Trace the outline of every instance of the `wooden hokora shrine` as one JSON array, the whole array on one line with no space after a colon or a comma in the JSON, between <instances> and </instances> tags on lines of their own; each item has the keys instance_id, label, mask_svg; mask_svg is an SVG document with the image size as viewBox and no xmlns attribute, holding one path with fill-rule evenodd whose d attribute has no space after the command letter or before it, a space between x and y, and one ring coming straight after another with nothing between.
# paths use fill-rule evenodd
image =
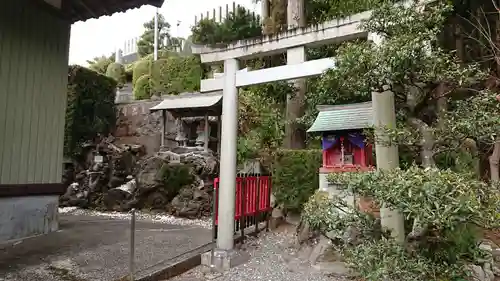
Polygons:
<instances>
[{"instance_id":1,"label":"wooden hokora shrine","mask_svg":"<svg viewBox=\"0 0 500 281\"><path fill-rule=\"evenodd\" d=\"M179 146L190 146L193 144L197 147L203 147L206 151L211 147L214 152L219 152L220 148L220 138L221 128L220 124L222 111L222 92L204 93L185 93L175 96L164 96L162 102L150 109L151 112L162 111L162 120L161 146L165 146L167 128L166 127L166 113L168 112L176 119L177 129L177 136L175 139ZM215 128L217 133L216 137L211 136L212 127L210 123L216 122L217 124ZM187 122L197 124L193 133L186 125Z\"/></svg>"},{"instance_id":2,"label":"wooden hokora shrine","mask_svg":"<svg viewBox=\"0 0 500 281\"><path fill-rule=\"evenodd\" d=\"M323 161L322 166L319 171L320 190L339 195L340 191L335 185L329 183L327 179L328 174L340 172L370 171L375 169L372 145L367 143L363 131L373 125L373 111L371 102L346 105L334 105L336 106L322 105L317 107L319 113L314 122L307 132L321 134L322 138ZM343 198L350 204L354 205L357 200L351 195L344 195Z\"/></svg>"}]
</instances>

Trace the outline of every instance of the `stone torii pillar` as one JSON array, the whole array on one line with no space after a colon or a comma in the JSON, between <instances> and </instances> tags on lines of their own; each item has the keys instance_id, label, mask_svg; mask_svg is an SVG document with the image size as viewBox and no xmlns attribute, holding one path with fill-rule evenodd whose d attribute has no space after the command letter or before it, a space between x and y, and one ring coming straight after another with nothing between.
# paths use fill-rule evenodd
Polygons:
<instances>
[{"instance_id":1,"label":"stone torii pillar","mask_svg":"<svg viewBox=\"0 0 500 281\"><path fill-rule=\"evenodd\" d=\"M233 249L234 243L233 239L234 233L235 197L235 193L237 166L237 143L238 121L238 92L236 84L236 73L239 67L239 62L235 59L228 59L224 61L224 79L222 109L222 122L220 146L220 167L219 202L225 202L218 205L218 230L217 249L220 255L228 255Z\"/></svg>"},{"instance_id":2,"label":"stone torii pillar","mask_svg":"<svg viewBox=\"0 0 500 281\"><path fill-rule=\"evenodd\" d=\"M399 167L399 159L398 146L390 143L390 139L384 131L384 128L395 128L396 124L396 116L394 94L388 87L384 87L383 92L372 92L373 117L375 128L375 133L380 141L376 141L375 146L377 170L384 170L395 169ZM405 238L404 229L404 220L402 214L385 206L381 206L380 214L382 227L390 230L392 235L398 243L403 243ZM377 34L370 33L367 39L378 45L383 42L383 38Z\"/></svg>"}]
</instances>

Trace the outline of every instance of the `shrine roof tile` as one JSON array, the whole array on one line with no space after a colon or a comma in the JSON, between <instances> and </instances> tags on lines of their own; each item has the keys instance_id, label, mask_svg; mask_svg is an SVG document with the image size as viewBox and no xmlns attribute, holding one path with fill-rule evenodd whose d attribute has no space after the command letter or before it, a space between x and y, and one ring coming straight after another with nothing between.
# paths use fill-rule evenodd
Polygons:
<instances>
[{"instance_id":1,"label":"shrine roof tile","mask_svg":"<svg viewBox=\"0 0 500 281\"><path fill-rule=\"evenodd\" d=\"M347 130L370 128L373 124L372 102L367 102L365 103L359 103L347 105L338 105L332 106L324 105L318 106L319 113L311 127L306 132L323 132Z\"/></svg>"},{"instance_id":2,"label":"shrine roof tile","mask_svg":"<svg viewBox=\"0 0 500 281\"><path fill-rule=\"evenodd\" d=\"M212 93L183 93L176 96L163 96L163 101L149 110L152 112L162 110L168 111L175 117L192 117L203 116L206 114L210 116L220 116L222 112L222 92L214 92Z\"/></svg>"}]
</instances>

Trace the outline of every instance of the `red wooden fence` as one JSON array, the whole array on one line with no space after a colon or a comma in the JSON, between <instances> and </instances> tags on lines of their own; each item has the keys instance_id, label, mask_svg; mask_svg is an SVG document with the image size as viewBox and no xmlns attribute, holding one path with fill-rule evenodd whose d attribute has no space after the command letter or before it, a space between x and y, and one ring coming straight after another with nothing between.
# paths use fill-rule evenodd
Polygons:
<instances>
[{"instance_id":1,"label":"red wooden fence","mask_svg":"<svg viewBox=\"0 0 500 281\"><path fill-rule=\"evenodd\" d=\"M235 220L240 220L242 216L255 216L262 213L270 212L272 209L270 204L271 186L271 177L267 175L264 176L252 175L246 176L239 176L236 178L235 211ZM219 178L214 179L215 199L215 224L218 225L218 198Z\"/></svg>"}]
</instances>

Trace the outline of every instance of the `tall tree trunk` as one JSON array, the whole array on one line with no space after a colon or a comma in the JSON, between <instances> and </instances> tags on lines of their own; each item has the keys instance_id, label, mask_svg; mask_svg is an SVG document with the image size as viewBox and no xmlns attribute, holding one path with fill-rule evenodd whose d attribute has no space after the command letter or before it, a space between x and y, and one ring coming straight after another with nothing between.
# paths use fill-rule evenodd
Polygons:
<instances>
[{"instance_id":1,"label":"tall tree trunk","mask_svg":"<svg viewBox=\"0 0 500 281\"><path fill-rule=\"evenodd\" d=\"M500 48L500 11L497 11L497 16L495 19L495 40L496 50L499 50ZM493 53L495 57L496 67L496 71L497 77L500 77L500 57L498 53L499 52L493 52ZM496 5L495 9L496 7L498 10L499 4L497 0L492 0Z\"/></svg>"},{"instance_id":2,"label":"tall tree trunk","mask_svg":"<svg viewBox=\"0 0 500 281\"><path fill-rule=\"evenodd\" d=\"M435 162L433 157L434 151L435 140L432 129L424 122L422 120L415 118L410 118L409 122L412 127L419 131L422 137L420 145L421 145L421 156L422 166L425 168L430 168L435 167ZM422 225L419 218L414 218L414 220L411 233L408 235L407 239L411 241L415 241L424 236L427 231L427 225Z\"/></svg>"},{"instance_id":3,"label":"tall tree trunk","mask_svg":"<svg viewBox=\"0 0 500 281\"><path fill-rule=\"evenodd\" d=\"M305 112L305 92L306 88L305 83L305 79L299 79L292 82L296 90L293 96L287 96L286 111L285 138L284 144L285 148L292 149L304 149L306 146L306 133L303 127L297 120L303 116Z\"/></svg>"},{"instance_id":4,"label":"tall tree trunk","mask_svg":"<svg viewBox=\"0 0 500 281\"><path fill-rule=\"evenodd\" d=\"M286 115L285 136L284 147L291 149L301 149L305 148L306 135L303 127L297 121L297 119L303 116L305 112L305 103L306 81L305 79L298 79L292 82L296 89L295 94L291 97L287 97ZM305 13L304 0L288 0L287 9L287 24L289 29L291 28L304 27L306 23L305 20ZM305 50L303 50L304 54L296 54L294 49L287 52L287 61L291 60L295 63L299 63L298 59L301 55L305 58ZM293 51L294 55L298 55L296 58L290 58Z\"/></svg>"},{"instance_id":5,"label":"tall tree trunk","mask_svg":"<svg viewBox=\"0 0 500 281\"><path fill-rule=\"evenodd\" d=\"M411 126L415 129L419 131L422 137L420 144L421 148L420 157L421 155L422 166L425 168L435 167L435 162L433 157L435 141L432 129L426 123L419 119L415 118L410 118L409 122Z\"/></svg>"},{"instance_id":6,"label":"tall tree trunk","mask_svg":"<svg viewBox=\"0 0 500 281\"><path fill-rule=\"evenodd\" d=\"M490 168L490 178L492 182L499 182L500 180L500 170L499 166L500 162L500 138L497 138L496 142L495 142L493 151L489 158Z\"/></svg>"},{"instance_id":7,"label":"tall tree trunk","mask_svg":"<svg viewBox=\"0 0 500 281\"><path fill-rule=\"evenodd\" d=\"M460 20L458 16L455 16L454 23L453 25L455 29L455 44L456 52L457 56L461 63L464 63L466 60L465 56L464 43L463 36L460 23Z\"/></svg>"}]
</instances>

